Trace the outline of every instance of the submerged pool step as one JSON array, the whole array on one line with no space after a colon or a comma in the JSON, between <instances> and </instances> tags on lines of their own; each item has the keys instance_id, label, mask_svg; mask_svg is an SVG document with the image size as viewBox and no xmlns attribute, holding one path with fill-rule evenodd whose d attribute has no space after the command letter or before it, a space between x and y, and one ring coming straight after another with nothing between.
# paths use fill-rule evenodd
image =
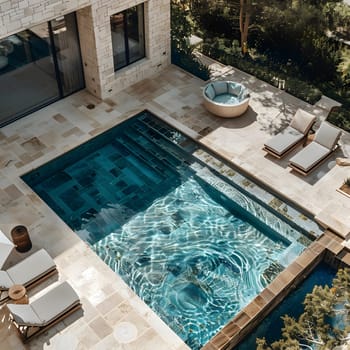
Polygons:
<instances>
[{"instance_id":1,"label":"submerged pool step","mask_svg":"<svg viewBox=\"0 0 350 350\"><path fill-rule=\"evenodd\" d=\"M175 137L171 137L175 134L171 132L171 127L162 123L160 127L156 122L152 121L153 122L148 123L143 120L139 121L133 125L138 131L148 138L159 147L178 158L179 152L182 158L189 159L189 153L191 153L199 147L194 141L178 132L174 135L179 135L179 140L174 141ZM168 137L161 132L161 129L169 130Z\"/></svg>"},{"instance_id":2,"label":"submerged pool step","mask_svg":"<svg viewBox=\"0 0 350 350\"><path fill-rule=\"evenodd\" d=\"M142 158L146 161L151 161L151 164L156 167L160 167L166 170L174 171L176 172L178 167L183 163L178 157L176 157L163 149L159 149L159 147L143 135L138 132L134 128L123 134L120 139L125 141L126 144L130 145L130 148ZM142 148L145 146L146 148Z\"/></svg>"},{"instance_id":3,"label":"submerged pool step","mask_svg":"<svg viewBox=\"0 0 350 350\"><path fill-rule=\"evenodd\" d=\"M125 161L133 166L134 169L141 173L146 177L152 182L156 184L163 180L167 176L166 172L162 171L158 166L152 166L153 164L148 163L146 158L139 153L132 150L131 147L127 147L124 143L118 140L114 140L113 143L115 145L117 153L122 149L126 149L129 151L129 155L125 157Z\"/></svg>"}]
</instances>

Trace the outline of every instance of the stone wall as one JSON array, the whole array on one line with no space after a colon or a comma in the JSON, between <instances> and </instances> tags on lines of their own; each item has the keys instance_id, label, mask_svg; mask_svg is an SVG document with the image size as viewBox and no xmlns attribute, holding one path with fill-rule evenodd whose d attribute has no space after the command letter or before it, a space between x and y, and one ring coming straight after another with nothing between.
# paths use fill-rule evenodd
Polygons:
<instances>
[{"instance_id":1,"label":"stone wall","mask_svg":"<svg viewBox=\"0 0 350 350\"><path fill-rule=\"evenodd\" d=\"M0 38L16 33L27 28L29 28L35 25L75 11L80 8L90 5L91 0L12 0L8 0L0 2Z\"/></svg>"},{"instance_id":2,"label":"stone wall","mask_svg":"<svg viewBox=\"0 0 350 350\"><path fill-rule=\"evenodd\" d=\"M114 72L110 24L110 16L143 2L139 0L123 0L119 1L113 0L8 0L0 4L0 38L5 37L31 27L37 24L45 22L66 14L76 11L77 15L81 49L87 90L96 96L103 99L137 82L158 72L170 64L170 0L151 0L144 2L145 20L145 32L146 54L145 58L119 71Z\"/></svg>"}]
</instances>

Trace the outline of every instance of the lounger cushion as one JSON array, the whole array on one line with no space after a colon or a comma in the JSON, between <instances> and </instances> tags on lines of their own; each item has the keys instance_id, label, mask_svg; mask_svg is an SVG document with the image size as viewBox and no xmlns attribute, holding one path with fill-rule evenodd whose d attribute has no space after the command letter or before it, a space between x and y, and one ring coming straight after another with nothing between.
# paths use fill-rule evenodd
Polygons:
<instances>
[{"instance_id":1,"label":"lounger cushion","mask_svg":"<svg viewBox=\"0 0 350 350\"><path fill-rule=\"evenodd\" d=\"M25 286L29 284L33 281L48 273L51 270L55 269L56 266L55 263L48 253L43 249L42 249L29 256L6 271L9 277L13 282L13 284L20 284Z\"/></svg>"},{"instance_id":2,"label":"lounger cushion","mask_svg":"<svg viewBox=\"0 0 350 350\"><path fill-rule=\"evenodd\" d=\"M316 117L309 113L301 109L298 109L295 114L290 124L291 127L299 131L303 134L305 135L309 130L314 122L316 118Z\"/></svg>"},{"instance_id":3,"label":"lounger cushion","mask_svg":"<svg viewBox=\"0 0 350 350\"><path fill-rule=\"evenodd\" d=\"M341 132L342 131L337 128L326 122L322 122L324 123L321 123L320 127L317 131L314 141L322 145L330 150L334 150L333 149L337 143L341 133Z\"/></svg>"},{"instance_id":4,"label":"lounger cushion","mask_svg":"<svg viewBox=\"0 0 350 350\"><path fill-rule=\"evenodd\" d=\"M212 84L214 88L216 96L217 95L223 94L227 94L228 93L228 89L227 85L229 85L224 81L217 81L213 83Z\"/></svg>"},{"instance_id":5,"label":"lounger cushion","mask_svg":"<svg viewBox=\"0 0 350 350\"><path fill-rule=\"evenodd\" d=\"M15 284L11 279L6 271L0 271L0 290L7 290L12 286Z\"/></svg>"},{"instance_id":6,"label":"lounger cushion","mask_svg":"<svg viewBox=\"0 0 350 350\"><path fill-rule=\"evenodd\" d=\"M12 315L13 318L15 322L19 325L26 325L41 326L42 322L38 316L32 308L31 305L19 304L7 304L7 307Z\"/></svg>"},{"instance_id":7,"label":"lounger cushion","mask_svg":"<svg viewBox=\"0 0 350 350\"><path fill-rule=\"evenodd\" d=\"M275 153L279 155L283 154L284 153L290 148L300 141L304 136L302 133L289 126L280 133L270 139L265 143L265 147L271 150Z\"/></svg>"},{"instance_id":8,"label":"lounger cushion","mask_svg":"<svg viewBox=\"0 0 350 350\"><path fill-rule=\"evenodd\" d=\"M54 288L30 304L28 305L16 305L8 304L7 306L17 324L31 326L44 326L57 319L76 305L80 305L79 297L67 281Z\"/></svg>"},{"instance_id":9,"label":"lounger cushion","mask_svg":"<svg viewBox=\"0 0 350 350\"><path fill-rule=\"evenodd\" d=\"M208 85L205 92L207 97L212 100L215 98L215 91L212 85Z\"/></svg>"},{"instance_id":10,"label":"lounger cushion","mask_svg":"<svg viewBox=\"0 0 350 350\"><path fill-rule=\"evenodd\" d=\"M44 325L48 323L59 316L63 314L70 309L74 305L79 303L79 298L77 294L71 286L66 282L62 283L32 303L31 304L32 308L39 317Z\"/></svg>"},{"instance_id":11,"label":"lounger cushion","mask_svg":"<svg viewBox=\"0 0 350 350\"><path fill-rule=\"evenodd\" d=\"M327 148L321 145L316 142L312 142L290 159L290 164L294 165L302 170L306 172L310 170L314 166L329 154L331 151Z\"/></svg>"}]
</instances>

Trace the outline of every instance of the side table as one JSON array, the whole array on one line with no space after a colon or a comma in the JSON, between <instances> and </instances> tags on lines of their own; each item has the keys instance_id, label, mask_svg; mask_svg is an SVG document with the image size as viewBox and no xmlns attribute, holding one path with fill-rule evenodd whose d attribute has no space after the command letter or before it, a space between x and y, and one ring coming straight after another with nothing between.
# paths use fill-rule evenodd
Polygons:
<instances>
[{"instance_id":1,"label":"side table","mask_svg":"<svg viewBox=\"0 0 350 350\"><path fill-rule=\"evenodd\" d=\"M12 240L16 247L16 250L21 253L29 251L32 247L32 243L28 233L28 231L26 227L22 225L17 225L19 226L15 226L11 231L11 234Z\"/></svg>"},{"instance_id":2,"label":"side table","mask_svg":"<svg viewBox=\"0 0 350 350\"><path fill-rule=\"evenodd\" d=\"M27 304L29 303L29 299L26 293L26 288L22 285L17 284L12 286L9 289L8 294L10 298L12 303L17 304Z\"/></svg>"}]
</instances>

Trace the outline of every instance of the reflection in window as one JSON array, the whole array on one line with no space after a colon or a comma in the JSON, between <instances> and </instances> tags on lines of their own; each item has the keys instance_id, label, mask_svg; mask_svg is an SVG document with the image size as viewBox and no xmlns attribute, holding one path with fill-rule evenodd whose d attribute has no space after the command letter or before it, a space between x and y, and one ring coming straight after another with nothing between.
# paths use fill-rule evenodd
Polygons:
<instances>
[{"instance_id":1,"label":"reflection in window","mask_svg":"<svg viewBox=\"0 0 350 350\"><path fill-rule=\"evenodd\" d=\"M144 30L144 9L143 4L141 4L111 16L111 26L112 40L114 63L114 69L117 70L126 66L144 57L145 57Z\"/></svg>"},{"instance_id":2,"label":"reflection in window","mask_svg":"<svg viewBox=\"0 0 350 350\"><path fill-rule=\"evenodd\" d=\"M55 71L50 44L50 39L48 27L48 23L43 23L0 40L0 60L2 63L0 69L0 124L4 123L13 119L18 115L27 112L37 105L46 104L59 98L59 90L56 78Z\"/></svg>"},{"instance_id":3,"label":"reflection in window","mask_svg":"<svg viewBox=\"0 0 350 350\"><path fill-rule=\"evenodd\" d=\"M51 20L50 25L52 29L52 34L55 50L55 57L57 61L58 78L61 85L62 95L66 96L84 87L84 81L78 36L76 18L75 13Z\"/></svg>"},{"instance_id":4,"label":"reflection in window","mask_svg":"<svg viewBox=\"0 0 350 350\"><path fill-rule=\"evenodd\" d=\"M38 25L4 38L0 39L0 126L7 123L74 92L84 87L84 82L75 13L71 13L46 23Z\"/></svg>"}]
</instances>

